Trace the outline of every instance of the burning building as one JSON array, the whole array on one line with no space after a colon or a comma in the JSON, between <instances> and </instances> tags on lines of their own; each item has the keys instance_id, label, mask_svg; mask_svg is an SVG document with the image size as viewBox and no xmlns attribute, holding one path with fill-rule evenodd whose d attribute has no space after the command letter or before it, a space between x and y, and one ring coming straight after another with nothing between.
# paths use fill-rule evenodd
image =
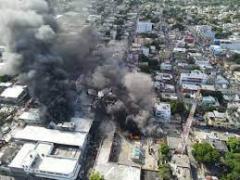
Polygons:
<instances>
[{"instance_id":1,"label":"burning building","mask_svg":"<svg viewBox=\"0 0 240 180\"><path fill-rule=\"evenodd\" d=\"M15 74L20 74L19 79L28 85L29 93L32 98L40 104L40 111L45 123L52 121L57 124L69 121L76 111L75 100L82 102L86 102L89 97L83 96L79 96L80 93L87 92L89 88L99 93L95 100L96 107L94 112L104 114L110 119L116 121L122 129L146 134L160 128L151 120L152 107L155 99L152 80L149 75L131 71L126 64L125 60L128 44L127 40L117 41L111 41L107 44L99 42L99 33L95 32L94 27L85 27L81 29L77 26L75 30L62 27L57 21L48 3L44 0L13 0L14 4L6 0L0 0L0 14L4 20L0 25L0 32L8 32L2 41L6 47L8 57L4 58L5 69L11 67L8 73ZM111 92L106 94L100 92L104 89L111 89ZM81 82L75 84L75 79L80 79ZM0 69L0 74L8 72ZM80 109L85 107L78 107L79 112Z\"/></svg>"}]
</instances>

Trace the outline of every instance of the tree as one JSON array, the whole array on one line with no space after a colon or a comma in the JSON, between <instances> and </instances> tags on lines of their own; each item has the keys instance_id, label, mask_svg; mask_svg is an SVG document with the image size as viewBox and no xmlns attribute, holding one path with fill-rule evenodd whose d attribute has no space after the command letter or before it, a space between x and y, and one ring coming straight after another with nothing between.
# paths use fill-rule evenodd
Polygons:
<instances>
[{"instance_id":1,"label":"tree","mask_svg":"<svg viewBox=\"0 0 240 180\"><path fill-rule=\"evenodd\" d=\"M90 173L89 180L104 180L103 174L102 176L99 172L95 171L93 171Z\"/></svg>"},{"instance_id":2,"label":"tree","mask_svg":"<svg viewBox=\"0 0 240 180\"><path fill-rule=\"evenodd\" d=\"M11 80L11 77L6 75L2 75L4 76L0 76L0 82L6 82Z\"/></svg>"},{"instance_id":3,"label":"tree","mask_svg":"<svg viewBox=\"0 0 240 180\"><path fill-rule=\"evenodd\" d=\"M197 143L193 145L193 149L192 151L193 155L198 162L203 163L207 165L212 165L218 162L219 162L220 158L220 153L208 143Z\"/></svg>"},{"instance_id":4,"label":"tree","mask_svg":"<svg viewBox=\"0 0 240 180\"><path fill-rule=\"evenodd\" d=\"M169 146L165 143L163 144L161 144L160 147L160 153L163 155L168 156L170 151L170 150Z\"/></svg>"},{"instance_id":5,"label":"tree","mask_svg":"<svg viewBox=\"0 0 240 180\"><path fill-rule=\"evenodd\" d=\"M229 150L233 153L240 153L240 139L235 137L230 137L227 142L227 144L229 148Z\"/></svg>"},{"instance_id":6,"label":"tree","mask_svg":"<svg viewBox=\"0 0 240 180\"><path fill-rule=\"evenodd\" d=\"M160 165L159 168L159 175L162 180L171 180L172 179L172 175L171 168L170 169L169 165L165 164L164 165Z\"/></svg>"},{"instance_id":7,"label":"tree","mask_svg":"<svg viewBox=\"0 0 240 180\"><path fill-rule=\"evenodd\" d=\"M165 161L169 159L170 155L170 150L169 146L165 143L164 143L160 145L159 152L159 161Z\"/></svg>"},{"instance_id":8,"label":"tree","mask_svg":"<svg viewBox=\"0 0 240 180\"><path fill-rule=\"evenodd\" d=\"M172 114L181 113L185 113L186 111L186 109L184 103L181 101L173 101L169 104L171 104L171 108Z\"/></svg>"},{"instance_id":9,"label":"tree","mask_svg":"<svg viewBox=\"0 0 240 180\"><path fill-rule=\"evenodd\" d=\"M240 158L240 153L236 153L228 152L230 153L226 153L224 159L224 163L228 168L228 170L227 173L220 179L225 180L239 180L240 178L240 162L239 164Z\"/></svg>"}]
</instances>

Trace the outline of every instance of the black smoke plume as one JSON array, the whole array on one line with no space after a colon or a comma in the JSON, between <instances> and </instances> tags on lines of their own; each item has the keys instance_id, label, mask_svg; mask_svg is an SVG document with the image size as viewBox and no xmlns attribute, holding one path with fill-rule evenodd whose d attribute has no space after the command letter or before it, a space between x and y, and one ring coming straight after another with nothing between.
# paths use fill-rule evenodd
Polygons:
<instances>
[{"instance_id":1,"label":"black smoke plume","mask_svg":"<svg viewBox=\"0 0 240 180\"><path fill-rule=\"evenodd\" d=\"M93 89L96 93L93 105L96 110L96 114L105 114L111 119L118 123L121 128L136 133L142 133L146 135L157 133L159 134L159 124L152 119L152 108L155 97L152 86L152 81L149 75L130 70L125 62L128 43L127 40L117 41L111 41L107 44L101 44L99 40L99 36L92 26L87 26L80 29L67 23L69 27L64 27L58 24L48 4L45 0L0 0L0 33L5 35L1 38L0 43L6 46L6 51L3 55L4 67L0 69L0 74L19 75L28 85L31 96L41 104L43 114L46 121L52 120L56 122L67 121L74 113L74 101L77 95L76 92L81 93ZM81 102L88 102L87 96L83 95L78 97ZM75 79L78 79L76 88L75 90Z\"/></svg>"},{"instance_id":2,"label":"black smoke plume","mask_svg":"<svg viewBox=\"0 0 240 180\"><path fill-rule=\"evenodd\" d=\"M52 120L56 122L68 120L73 114L73 108L74 90L71 86L70 79L75 76L77 71L81 71L80 67L81 61L90 58L89 54L96 44L97 39L95 38L94 33L87 28L74 34L65 31L59 27L52 12L49 8L48 3L44 0L0 0L0 32L5 35L0 39L0 43L6 46L6 50L3 54L4 67L0 69L0 74L4 74L15 75L20 74L21 79L27 83L31 96L41 104L42 110L44 117L47 121Z\"/></svg>"}]
</instances>

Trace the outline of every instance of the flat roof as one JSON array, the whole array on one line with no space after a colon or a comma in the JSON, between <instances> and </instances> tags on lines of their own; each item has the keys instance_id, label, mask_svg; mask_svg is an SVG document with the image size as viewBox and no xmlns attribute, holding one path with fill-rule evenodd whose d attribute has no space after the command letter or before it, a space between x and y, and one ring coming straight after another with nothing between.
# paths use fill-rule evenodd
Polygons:
<instances>
[{"instance_id":1,"label":"flat roof","mask_svg":"<svg viewBox=\"0 0 240 180\"><path fill-rule=\"evenodd\" d=\"M73 173L74 170L77 165L77 159L64 158L58 157L47 156L43 158L37 168L38 170L48 172L64 174L69 174Z\"/></svg>"},{"instance_id":2,"label":"flat roof","mask_svg":"<svg viewBox=\"0 0 240 180\"><path fill-rule=\"evenodd\" d=\"M4 90L1 94L0 97L5 98L17 98L24 92L26 87L25 86L15 85L16 86L9 87Z\"/></svg>"},{"instance_id":3,"label":"flat roof","mask_svg":"<svg viewBox=\"0 0 240 180\"><path fill-rule=\"evenodd\" d=\"M84 118L73 117L72 119L71 117L71 122L74 122L76 126L75 131L88 133L92 125L93 120L92 119Z\"/></svg>"},{"instance_id":4,"label":"flat roof","mask_svg":"<svg viewBox=\"0 0 240 180\"><path fill-rule=\"evenodd\" d=\"M185 89L192 90L196 90L200 89L200 86L192 84L184 84L186 83L182 84L182 88Z\"/></svg>"},{"instance_id":5,"label":"flat roof","mask_svg":"<svg viewBox=\"0 0 240 180\"><path fill-rule=\"evenodd\" d=\"M193 71L190 73L182 73L180 74L180 78L194 78L207 79L208 77L209 76L204 73L200 72Z\"/></svg>"},{"instance_id":6,"label":"flat roof","mask_svg":"<svg viewBox=\"0 0 240 180\"><path fill-rule=\"evenodd\" d=\"M25 167L22 166L26 165L30 168L35 170L42 171L50 173L55 173L66 174L66 175L74 173L75 170L78 163L78 159L67 158L48 155L50 152L52 148L52 144L43 143L37 144L29 143L25 143L8 167L24 169L23 168ZM36 162L33 166L32 163L35 159ZM42 152L45 156L41 156Z\"/></svg>"},{"instance_id":7,"label":"flat roof","mask_svg":"<svg viewBox=\"0 0 240 180\"><path fill-rule=\"evenodd\" d=\"M172 162L178 166L178 167L189 168L190 170L190 161L188 156L187 155L175 154L174 156L173 154L172 161Z\"/></svg>"},{"instance_id":8,"label":"flat roof","mask_svg":"<svg viewBox=\"0 0 240 180\"><path fill-rule=\"evenodd\" d=\"M53 145L54 144L41 142L39 143L35 146L35 150L41 155L43 154L46 155L50 154L53 148Z\"/></svg>"},{"instance_id":9,"label":"flat roof","mask_svg":"<svg viewBox=\"0 0 240 180\"><path fill-rule=\"evenodd\" d=\"M12 86L12 82L0 82L0 87L8 87Z\"/></svg>"},{"instance_id":10,"label":"flat roof","mask_svg":"<svg viewBox=\"0 0 240 180\"><path fill-rule=\"evenodd\" d=\"M103 164L97 165L94 169L98 171L102 174L104 175L104 179L107 180L140 180L141 175L141 171L140 168L132 167L130 166L120 165L112 163L106 163L108 164Z\"/></svg>"},{"instance_id":11,"label":"flat roof","mask_svg":"<svg viewBox=\"0 0 240 180\"><path fill-rule=\"evenodd\" d=\"M181 143L181 138L180 137L168 136L167 137L167 143L171 150L172 148L174 150L178 148L179 143Z\"/></svg>"},{"instance_id":12,"label":"flat roof","mask_svg":"<svg viewBox=\"0 0 240 180\"><path fill-rule=\"evenodd\" d=\"M18 131L14 136L15 139L27 140L32 141L36 141L49 142L57 144L67 145L72 146L76 146L80 147L84 145L88 133L72 132L62 131L58 130L48 129L43 127L31 126L27 126L22 130Z\"/></svg>"},{"instance_id":13,"label":"flat roof","mask_svg":"<svg viewBox=\"0 0 240 180\"><path fill-rule=\"evenodd\" d=\"M32 121L40 121L40 110L38 109L32 108L27 111L22 113L19 117L19 119L23 120Z\"/></svg>"},{"instance_id":14,"label":"flat roof","mask_svg":"<svg viewBox=\"0 0 240 180\"><path fill-rule=\"evenodd\" d=\"M156 103L155 106L156 110L159 111L170 111L171 109L171 107L169 103L162 102L160 103Z\"/></svg>"},{"instance_id":15,"label":"flat roof","mask_svg":"<svg viewBox=\"0 0 240 180\"><path fill-rule=\"evenodd\" d=\"M18 153L17 154L12 161L9 166L11 167L18 168L23 168L23 162L24 160L30 152L31 151L35 148L35 144L29 143L25 143Z\"/></svg>"}]
</instances>

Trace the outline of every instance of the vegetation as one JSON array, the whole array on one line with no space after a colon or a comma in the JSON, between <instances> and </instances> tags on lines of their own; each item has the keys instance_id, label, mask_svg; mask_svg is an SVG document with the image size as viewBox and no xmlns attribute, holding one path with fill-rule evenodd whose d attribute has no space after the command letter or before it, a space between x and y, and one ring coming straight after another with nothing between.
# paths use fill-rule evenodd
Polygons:
<instances>
[{"instance_id":1,"label":"vegetation","mask_svg":"<svg viewBox=\"0 0 240 180\"><path fill-rule=\"evenodd\" d=\"M230 137L227 142L228 147L230 151L230 152L235 153L240 153L240 139L235 137Z\"/></svg>"},{"instance_id":2,"label":"vegetation","mask_svg":"<svg viewBox=\"0 0 240 180\"><path fill-rule=\"evenodd\" d=\"M218 162L219 162L220 158L220 153L208 143L197 143L193 145L193 149L192 151L193 155L197 161L206 165L213 165Z\"/></svg>"},{"instance_id":3,"label":"vegetation","mask_svg":"<svg viewBox=\"0 0 240 180\"><path fill-rule=\"evenodd\" d=\"M0 82L6 82L11 80L11 78L9 76L5 75L1 76L0 77Z\"/></svg>"},{"instance_id":4,"label":"vegetation","mask_svg":"<svg viewBox=\"0 0 240 180\"><path fill-rule=\"evenodd\" d=\"M160 145L159 152L159 159L161 159L163 161L167 161L170 157L170 150L169 146L165 143L164 143Z\"/></svg>"},{"instance_id":5,"label":"vegetation","mask_svg":"<svg viewBox=\"0 0 240 180\"><path fill-rule=\"evenodd\" d=\"M220 179L225 180L239 180L240 176L240 153L236 153L228 152L230 153L226 153L224 160L224 164L227 166L228 170L226 174Z\"/></svg>"},{"instance_id":6,"label":"vegetation","mask_svg":"<svg viewBox=\"0 0 240 180\"><path fill-rule=\"evenodd\" d=\"M171 108L172 114L173 114L180 113L178 114L182 113L186 113L187 111L185 107L184 102L180 101L172 101L171 104Z\"/></svg>"},{"instance_id":7,"label":"vegetation","mask_svg":"<svg viewBox=\"0 0 240 180\"><path fill-rule=\"evenodd\" d=\"M172 174L170 166L166 164L162 165L160 165L159 168L159 173L158 171L161 180L171 180L172 178Z\"/></svg>"},{"instance_id":8,"label":"vegetation","mask_svg":"<svg viewBox=\"0 0 240 180\"><path fill-rule=\"evenodd\" d=\"M93 171L90 173L89 180L104 180L103 174L102 176L99 172L95 171Z\"/></svg>"}]
</instances>

